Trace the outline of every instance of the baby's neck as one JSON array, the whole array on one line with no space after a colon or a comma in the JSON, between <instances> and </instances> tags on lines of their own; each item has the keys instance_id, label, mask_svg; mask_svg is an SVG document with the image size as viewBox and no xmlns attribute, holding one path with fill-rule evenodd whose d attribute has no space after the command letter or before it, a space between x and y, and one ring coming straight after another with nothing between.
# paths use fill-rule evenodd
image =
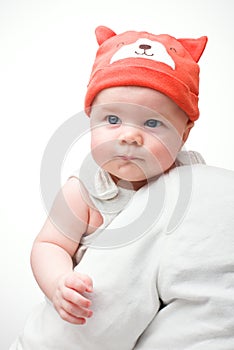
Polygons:
<instances>
[{"instance_id":1,"label":"baby's neck","mask_svg":"<svg viewBox=\"0 0 234 350\"><path fill-rule=\"evenodd\" d=\"M125 189L137 191L138 190L146 184L148 183L148 181L147 179L139 181L128 181L123 179L119 179L119 178L111 174L110 174L113 180L119 188L120 187L121 187Z\"/></svg>"}]
</instances>

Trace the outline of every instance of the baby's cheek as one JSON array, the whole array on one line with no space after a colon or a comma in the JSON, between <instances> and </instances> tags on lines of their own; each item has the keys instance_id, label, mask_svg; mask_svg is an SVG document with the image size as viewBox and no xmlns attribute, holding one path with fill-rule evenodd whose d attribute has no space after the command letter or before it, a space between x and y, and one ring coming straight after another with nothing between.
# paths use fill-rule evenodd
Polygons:
<instances>
[{"instance_id":1,"label":"baby's cheek","mask_svg":"<svg viewBox=\"0 0 234 350\"><path fill-rule=\"evenodd\" d=\"M157 143L160 144L160 147L157 147L157 151L158 150L160 149L160 153L164 156L174 160L176 157L178 153L181 148L182 144L182 139L180 135L174 129L174 133L173 131L169 131L164 133L163 134L158 136Z\"/></svg>"},{"instance_id":2,"label":"baby's cheek","mask_svg":"<svg viewBox=\"0 0 234 350\"><path fill-rule=\"evenodd\" d=\"M91 145L91 152L94 159L98 165L102 167L112 159L112 156L111 145L106 142L102 142L93 142Z\"/></svg>"},{"instance_id":3,"label":"baby's cheek","mask_svg":"<svg viewBox=\"0 0 234 350\"><path fill-rule=\"evenodd\" d=\"M169 169L174 162L176 158L177 154L177 152L164 143L158 142L156 146L156 147L151 148L149 152L151 160L151 168L156 170L157 174L158 174L162 173Z\"/></svg>"}]
</instances>

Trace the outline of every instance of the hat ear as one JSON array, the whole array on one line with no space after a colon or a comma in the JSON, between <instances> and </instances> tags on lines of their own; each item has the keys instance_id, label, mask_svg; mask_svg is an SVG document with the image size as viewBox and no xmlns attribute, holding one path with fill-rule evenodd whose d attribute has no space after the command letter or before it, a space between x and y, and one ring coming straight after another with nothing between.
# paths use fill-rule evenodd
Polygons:
<instances>
[{"instance_id":1,"label":"hat ear","mask_svg":"<svg viewBox=\"0 0 234 350\"><path fill-rule=\"evenodd\" d=\"M178 39L178 40L190 54L195 61L198 62L206 46L208 39L206 36L203 36L197 39Z\"/></svg>"},{"instance_id":2,"label":"hat ear","mask_svg":"<svg viewBox=\"0 0 234 350\"><path fill-rule=\"evenodd\" d=\"M115 36L117 34L109 28L104 26L98 26L95 31L96 38L99 45L100 45L105 41L111 37Z\"/></svg>"}]
</instances>

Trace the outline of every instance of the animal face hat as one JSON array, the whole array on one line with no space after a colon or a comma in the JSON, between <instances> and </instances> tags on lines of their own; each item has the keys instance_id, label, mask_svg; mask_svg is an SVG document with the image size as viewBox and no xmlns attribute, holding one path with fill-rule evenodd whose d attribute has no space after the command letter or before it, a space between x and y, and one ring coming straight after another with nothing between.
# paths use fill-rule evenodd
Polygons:
<instances>
[{"instance_id":1,"label":"animal face hat","mask_svg":"<svg viewBox=\"0 0 234 350\"><path fill-rule=\"evenodd\" d=\"M110 29L100 25L96 30L96 38L99 45L92 71L85 99L85 110L88 111L96 95L102 90L106 88L118 86L139 86L151 88L160 92L168 96L187 114L191 121L195 121L199 116L198 102L199 86L199 69L198 62L205 48L208 38L204 36L197 39L177 39L169 35L156 35L145 32L128 31L118 35Z\"/></svg>"}]
</instances>

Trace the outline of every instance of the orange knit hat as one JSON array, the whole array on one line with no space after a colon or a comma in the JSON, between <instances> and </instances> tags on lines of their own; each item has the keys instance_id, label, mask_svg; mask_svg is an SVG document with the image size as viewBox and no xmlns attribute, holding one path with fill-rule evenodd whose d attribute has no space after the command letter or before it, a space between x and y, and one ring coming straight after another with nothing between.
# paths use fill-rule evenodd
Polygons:
<instances>
[{"instance_id":1,"label":"orange knit hat","mask_svg":"<svg viewBox=\"0 0 234 350\"><path fill-rule=\"evenodd\" d=\"M161 92L169 97L187 114L191 121L197 120L199 116L198 102L199 84L199 69L198 62L205 48L207 41L206 36L196 39L177 39L167 34L157 35L145 32L128 31L118 35L110 29L100 25L96 30L96 38L99 45L87 90L85 101L85 110L88 111L96 95L102 90L106 88L118 86L139 86L151 88Z\"/></svg>"}]
</instances>

